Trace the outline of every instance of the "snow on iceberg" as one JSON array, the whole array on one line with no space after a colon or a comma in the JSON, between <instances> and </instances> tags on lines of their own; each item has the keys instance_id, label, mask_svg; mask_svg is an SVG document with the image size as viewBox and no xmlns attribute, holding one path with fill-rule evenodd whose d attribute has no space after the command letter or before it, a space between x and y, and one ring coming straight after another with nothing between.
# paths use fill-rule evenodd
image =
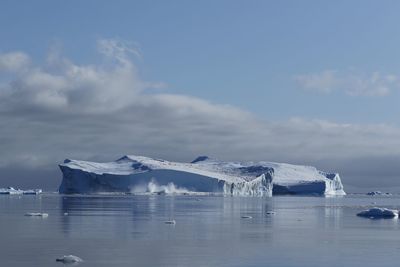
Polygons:
<instances>
[{"instance_id":1,"label":"snow on iceberg","mask_svg":"<svg viewBox=\"0 0 400 267\"><path fill-rule=\"evenodd\" d=\"M205 192L222 193L230 195L267 196L274 194L308 194L331 195L344 195L343 187L338 174L329 174L319 171L313 167L266 162L253 163L225 162L211 159L205 156L199 157L190 163L179 163L146 157L129 155L121 158L114 162L100 163L67 159L64 163L59 165L63 175L63 179L59 189L59 193L68 193L129 192L137 193L146 192L176 193L197 192Z\"/></svg>"},{"instance_id":2,"label":"snow on iceberg","mask_svg":"<svg viewBox=\"0 0 400 267\"><path fill-rule=\"evenodd\" d=\"M375 207L368 210L364 210L364 211L358 213L357 216L371 218L391 218L398 217L398 211L385 208L381 208Z\"/></svg>"}]
</instances>

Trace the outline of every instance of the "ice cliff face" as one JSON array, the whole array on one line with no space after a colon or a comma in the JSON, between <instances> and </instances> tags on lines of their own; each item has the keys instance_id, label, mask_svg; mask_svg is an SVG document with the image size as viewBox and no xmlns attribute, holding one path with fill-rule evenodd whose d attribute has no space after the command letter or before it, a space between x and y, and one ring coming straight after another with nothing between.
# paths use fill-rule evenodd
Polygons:
<instances>
[{"instance_id":1,"label":"ice cliff face","mask_svg":"<svg viewBox=\"0 0 400 267\"><path fill-rule=\"evenodd\" d=\"M143 193L147 192L158 193L191 192L205 192L222 193L230 195L268 196L275 194L308 194L331 195L345 195L339 175L320 172L313 167L265 162L252 163L226 162L214 160L204 156L199 157L190 163L181 163L130 155L121 158L114 162L101 163L73 160L67 160L59 165L63 175L63 179L59 189L59 193L87 193L110 192Z\"/></svg>"}]
</instances>

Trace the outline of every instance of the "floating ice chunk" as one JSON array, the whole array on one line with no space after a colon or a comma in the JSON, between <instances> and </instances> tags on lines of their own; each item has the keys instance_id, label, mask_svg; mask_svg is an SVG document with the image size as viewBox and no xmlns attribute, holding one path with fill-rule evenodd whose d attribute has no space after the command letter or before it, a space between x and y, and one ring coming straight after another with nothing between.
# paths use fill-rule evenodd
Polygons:
<instances>
[{"instance_id":1,"label":"floating ice chunk","mask_svg":"<svg viewBox=\"0 0 400 267\"><path fill-rule=\"evenodd\" d=\"M42 189L29 189L31 190L27 190L23 191L23 194L26 195L38 195L42 193Z\"/></svg>"},{"instance_id":2,"label":"floating ice chunk","mask_svg":"<svg viewBox=\"0 0 400 267\"><path fill-rule=\"evenodd\" d=\"M269 215L274 215L276 213L272 211L267 211L266 214Z\"/></svg>"},{"instance_id":3,"label":"floating ice chunk","mask_svg":"<svg viewBox=\"0 0 400 267\"><path fill-rule=\"evenodd\" d=\"M13 195L22 195L20 194L29 195L37 195L42 193L42 190L40 189L30 189L28 190L16 189L12 187L8 187L6 188L0 188L0 194Z\"/></svg>"},{"instance_id":4,"label":"floating ice chunk","mask_svg":"<svg viewBox=\"0 0 400 267\"><path fill-rule=\"evenodd\" d=\"M174 220L170 220L166 221L163 223L168 224L175 225L176 223L176 221Z\"/></svg>"},{"instance_id":5,"label":"floating ice chunk","mask_svg":"<svg viewBox=\"0 0 400 267\"><path fill-rule=\"evenodd\" d=\"M48 213L44 213L32 212L28 212L30 213L26 213L25 216L40 217L48 217Z\"/></svg>"},{"instance_id":6,"label":"floating ice chunk","mask_svg":"<svg viewBox=\"0 0 400 267\"><path fill-rule=\"evenodd\" d=\"M1 188L0 190L0 194L15 195L23 194L23 190L20 189L16 189L12 187L9 187L5 188Z\"/></svg>"},{"instance_id":7,"label":"floating ice chunk","mask_svg":"<svg viewBox=\"0 0 400 267\"><path fill-rule=\"evenodd\" d=\"M381 208L375 207L368 210L365 210L358 213L357 216L371 218L391 218L398 217L398 211L385 208Z\"/></svg>"},{"instance_id":8,"label":"floating ice chunk","mask_svg":"<svg viewBox=\"0 0 400 267\"><path fill-rule=\"evenodd\" d=\"M57 262L62 262L67 264L70 263L77 263L82 262L84 261L80 258L76 256L72 255L64 255L63 257L59 258L56 259Z\"/></svg>"},{"instance_id":9,"label":"floating ice chunk","mask_svg":"<svg viewBox=\"0 0 400 267\"><path fill-rule=\"evenodd\" d=\"M243 219L252 219L253 217L248 215L244 215L240 217Z\"/></svg>"},{"instance_id":10,"label":"floating ice chunk","mask_svg":"<svg viewBox=\"0 0 400 267\"><path fill-rule=\"evenodd\" d=\"M372 192L368 192L367 195L374 196L389 196L392 194L388 193L384 193L380 191L370 191Z\"/></svg>"}]
</instances>

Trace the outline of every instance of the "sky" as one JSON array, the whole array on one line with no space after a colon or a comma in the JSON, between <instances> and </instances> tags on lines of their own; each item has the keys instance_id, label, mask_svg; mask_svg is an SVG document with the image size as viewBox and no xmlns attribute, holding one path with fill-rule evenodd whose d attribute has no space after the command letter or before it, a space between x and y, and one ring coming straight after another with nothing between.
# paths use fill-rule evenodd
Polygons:
<instances>
[{"instance_id":1,"label":"sky","mask_svg":"<svg viewBox=\"0 0 400 267\"><path fill-rule=\"evenodd\" d=\"M393 1L121 1L2 1L0 5L0 186L39 187L55 191L62 178L56 165L66 158L103 161L112 161L126 154L142 155L180 161L190 161L199 155L207 155L223 160L253 161L262 160L312 165L324 170L339 172L345 185L351 188L400 188L400 115L400 54L399 1Z\"/></svg>"}]
</instances>

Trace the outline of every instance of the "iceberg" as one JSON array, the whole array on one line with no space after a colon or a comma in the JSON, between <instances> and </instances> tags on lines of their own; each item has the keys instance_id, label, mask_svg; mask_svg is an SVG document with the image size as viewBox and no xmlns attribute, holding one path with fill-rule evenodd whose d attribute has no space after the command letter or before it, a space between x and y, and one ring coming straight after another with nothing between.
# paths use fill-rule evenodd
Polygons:
<instances>
[{"instance_id":1,"label":"iceberg","mask_svg":"<svg viewBox=\"0 0 400 267\"><path fill-rule=\"evenodd\" d=\"M63 257L59 258L56 259L57 262L62 262L67 264L74 263L79 263L84 261L80 258L76 256L72 255L64 255Z\"/></svg>"},{"instance_id":2,"label":"iceberg","mask_svg":"<svg viewBox=\"0 0 400 267\"><path fill-rule=\"evenodd\" d=\"M29 212L25 214L25 216L36 217L41 217L45 218L48 217L48 213L33 212Z\"/></svg>"},{"instance_id":3,"label":"iceberg","mask_svg":"<svg viewBox=\"0 0 400 267\"><path fill-rule=\"evenodd\" d=\"M9 187L5 188L0 188L0 194L13 195L19 195L23 194L23 190L19 189L16 189L12 187Z\"/></svg>"},{"instance_id":4,"label":"iceberg","mask_svg":"<svg viewBox=\"0 0 400 267\"><path fill-rule=\"evenodd\" d=\"M381 208L375 207L368 210L365 210L358 213L357 216L371 218L391 218L398 217L398 211L385 208Z\"/></svg>"},{"instance_id":5,"label":"iceberg","mask_svg":"<svg viewBox=\"0 0 400 267\"><path fill-rule=\"evenodd\" d=\"M59 166L63 175L62 183L59 188L59 193L70 194L78 193L82 194L108 192L139 193L160 193L160 194L197 192L214 193L221 193L226 195L245 196L272 196L272 194L306 194L329 195L345 195L339 175L318 171L315 167L268 162L227 162L211 159L205 156L201 156L189 163L174 162L141 156L127 155L113 162L103 163L67 159Z\"/></svg>"},{"instance_id":6,"label":"iceberg","mask_svg":"<svg viewBox=\"0 0 400 267\"><path fill-rule=\"evenodd\" d=\"M28 190L16 189L12 187L7 187L9 188L0 188L0 194L5 195L22 195L20 194L29 195L37 195L42 193L42 190L40 189L30 189Z\"/></svg>"},{"instance_id":7,"label":"iceberg","mask_svg":"<svg viewBox=\"0 0 400 267\"><path fill-rule=\"evenodd\" d=\"M42 194L42 189L30 189L28 190L24 190L23 193L25 195L37 195Z\"/></svg>"},{"instance_id":8,"label":"iceberg","mask_svg":"<svg viewBox=\"0 0 400 267\"><path fill-rule=\"evenodd\" d=\"M236 163L228 163L211 160L201 160L201 157L190 163L179 163L139 156L125 156L113 162L99 163L66 159L64 163L59 165L63 175L63 179L59 189L59 193L88 193L111 192L140 193L184 193L195 192L222 193L234 195L272 196L272 185L273 169L266 167L248 166Z\"/></svg>"},{"instance_id":9,"label":"iceberg","mask_svg":"<svg viewBox=\"0 0 400 267\"><path fill-rule=\"evenodd\" d=\"M372 196L390 196L393 194L389 193L384 193L380 191L370 191L372 192L368 192L367 195Z\"/></svg>"}]
</instances>

